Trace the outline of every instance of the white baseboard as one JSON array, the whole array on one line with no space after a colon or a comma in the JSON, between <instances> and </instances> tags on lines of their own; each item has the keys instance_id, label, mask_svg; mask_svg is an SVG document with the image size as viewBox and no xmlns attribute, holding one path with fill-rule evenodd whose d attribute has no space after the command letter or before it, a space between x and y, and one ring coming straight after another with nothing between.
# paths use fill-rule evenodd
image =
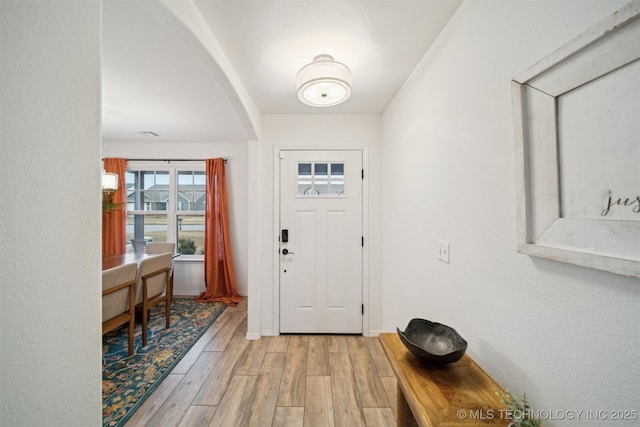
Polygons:
<instances>
[{"instance_id":1,"label":"white baseboard","mask_svg":"<svg viewBox=\"0 0 640 427\"><path fill-rule=\"evenodd\" d=\"M261 337L261 335L257 333L247 333L246 336L246 340L259 340Z\"/></svg>"}]
</instances>

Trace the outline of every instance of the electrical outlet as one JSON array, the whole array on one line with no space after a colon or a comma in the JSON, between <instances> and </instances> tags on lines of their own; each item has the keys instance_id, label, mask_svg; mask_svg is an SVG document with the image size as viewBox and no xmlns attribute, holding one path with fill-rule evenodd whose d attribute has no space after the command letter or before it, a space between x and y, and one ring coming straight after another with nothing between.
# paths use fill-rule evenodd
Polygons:
<instances>
[{"instance_id":1,"label":"electrical outlet","mask_svg":"<svg viewBox=\"0 0 640 427\"><path fill-rule=\"evenodd\" d=\"M449 262L449 246L450 248L449 242L439 240L438 259L448 264Z\"/></svg>"}]
</instances>

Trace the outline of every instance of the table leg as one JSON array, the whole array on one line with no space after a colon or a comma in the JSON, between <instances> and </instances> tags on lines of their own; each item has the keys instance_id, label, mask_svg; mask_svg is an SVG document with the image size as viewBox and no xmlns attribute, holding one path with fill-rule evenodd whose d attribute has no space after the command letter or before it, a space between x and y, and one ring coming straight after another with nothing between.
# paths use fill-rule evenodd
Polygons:
<instances>
[{"instance_id":1,"label":"table leg","mask_svg":"<svg viewBox=\"0 0 640 427\"><path fill-rule=\"evenodd\" d=\"M399 383L397 385L397 427L403 427L407 425L407 415L410 414L410 409L407 402Z\"/></svg>"}]
</instances>

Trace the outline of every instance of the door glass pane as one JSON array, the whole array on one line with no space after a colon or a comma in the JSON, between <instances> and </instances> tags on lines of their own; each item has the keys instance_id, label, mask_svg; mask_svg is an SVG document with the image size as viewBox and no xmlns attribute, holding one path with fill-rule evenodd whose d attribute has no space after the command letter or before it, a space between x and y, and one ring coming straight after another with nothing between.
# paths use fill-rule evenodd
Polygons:
<instances>
[{"instance_id":1,"label":"door glass pane","mask_svg":"<svg viewBox=\"0 0 640 427\"><path fill-rule=\"evenodd\" d=\"M298 173L299 175L310 176L311 174L311 163L299 163L298 166Z\"/></svg>"},{"instance_id":2,"label":"door glass pane","mask_svg":"<svg viewBox=\"0 0 640 427\"><path fill-rule=\"evenodd\" d=\"M317 194L324 195L328 194L329 177L328 174L328 163L315 163L314 166L314 177L313 181Z\"/></svg>"},{"instance_id":3,"label":"door glass pane","mask_svg":"<svg viewBox=\"0 0 640 427\"><path fill-rule=\"evenodd\" d=\"M330 194L335 195L344 195L344 163L331 163L331 174L330 179L331 189Z\"/></svg>"},{"instance_id":4,"label":"door glass pane","mask_svg":"<svg viewBox=\"0 0 640 427\"><path fill-rule=\"evenodd\" d=\"M311 163L298 163L297 192L298 195L304 195L309 193L312 189L312 167Z\"/></svg>"},{"instance_id":5,"label":"door glass pane","mask_svg":"<svg viewBox=\"0 0 640 427\"><path fill-rule=\"evenodd\" d=\"M297 194L300 196L344 196L345 192L344 170L345 166L344 163L298 163L297 188Z\"/></svg>"}]
</instances>

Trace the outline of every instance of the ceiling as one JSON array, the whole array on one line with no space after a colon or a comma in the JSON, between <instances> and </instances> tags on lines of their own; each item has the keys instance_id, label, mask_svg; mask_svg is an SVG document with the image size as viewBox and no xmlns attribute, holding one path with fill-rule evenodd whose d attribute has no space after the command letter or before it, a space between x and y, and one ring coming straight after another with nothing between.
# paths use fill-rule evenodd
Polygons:
<instances>
[{"instance_id":1,"label":"ceiling","mask_svg":"<svg viewBox=\"0 0 640 427\"><path fill-rule=\"evenodd\" d=\"M251 104L262 114L374 114L383 112L456 10L462 0L193 0L190 11L217 42L228 65L224 76L232 75L246 90ZM228 83L193 46L148 5L154 2L130 0L103 0L103 141L241 142L248 140L246 128L233 96L229 94ZM295 81L298 70L320 54L329 54L352 69L352 95L345 103L332 107L316 108L305 105L297 99ZM142 135L142 131L152 131L159 136Z\"/></svg>"}]
</instances>

